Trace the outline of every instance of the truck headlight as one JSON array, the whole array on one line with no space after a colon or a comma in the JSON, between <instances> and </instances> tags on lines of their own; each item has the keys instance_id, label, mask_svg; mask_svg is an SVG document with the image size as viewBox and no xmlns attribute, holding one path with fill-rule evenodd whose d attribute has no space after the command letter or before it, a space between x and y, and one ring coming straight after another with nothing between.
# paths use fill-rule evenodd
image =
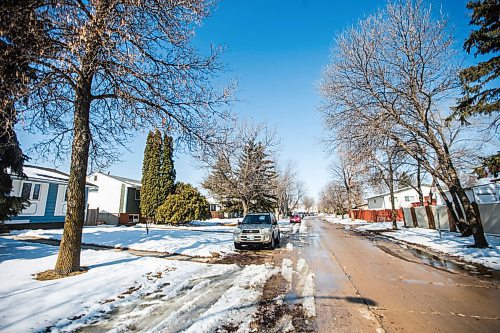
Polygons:
<instances>
[{"instance_id":1,"label":"truck headlight","mask_svg":"<svg viewBox=\"0 0 500 333\"><path fill-rule=\"evenodd\" d=\"M262 233L266 235L268 235L272 232L268 229L264 229L260 231L262 232Z\"/></svg>"},{"instance_id":2,"label":"truck headlight","mask_svg":"<svg viewBox=\"0 0 500 333\"><path fill-rule=\"evenodd\" d=\"M239 234L243 231L239 228L236 228L234 231L234 234Z\"/></svg>"}]
</instances>

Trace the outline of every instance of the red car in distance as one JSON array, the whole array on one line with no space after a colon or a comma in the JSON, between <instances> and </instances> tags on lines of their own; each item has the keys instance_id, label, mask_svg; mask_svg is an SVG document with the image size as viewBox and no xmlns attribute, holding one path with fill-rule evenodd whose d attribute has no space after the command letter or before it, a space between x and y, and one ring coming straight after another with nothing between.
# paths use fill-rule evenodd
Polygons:
<instances>
[{"instance_id":1,"label":"red car in distance","mask_svg":"<svg viewBox=\"0 0 500 333\"><path fill-rule=\"evenodd\" d=\"M295 215L290 218L290 223L301 223L301 219L302 220L300 216L299 215Z\"/></svg>"}]
</instances>

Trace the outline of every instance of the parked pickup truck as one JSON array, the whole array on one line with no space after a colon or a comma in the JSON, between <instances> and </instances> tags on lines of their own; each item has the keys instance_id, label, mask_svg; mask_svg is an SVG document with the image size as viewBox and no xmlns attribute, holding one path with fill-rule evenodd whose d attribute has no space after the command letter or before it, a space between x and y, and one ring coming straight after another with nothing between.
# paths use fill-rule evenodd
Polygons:
<instances>
[{"instance_id":1,"label":"parked pickup truck","mask_svg":"<svg viewBox=\"0 0 500 333\"><path fill-rule=\"evenodd\" d=\"M234 231L234 245L235 249L241 249L243 245L263 245L273 249L280 243L280 234L276 218L272 213L253 213L245 216L243 220Z\"/></svg>"}]
</instances>

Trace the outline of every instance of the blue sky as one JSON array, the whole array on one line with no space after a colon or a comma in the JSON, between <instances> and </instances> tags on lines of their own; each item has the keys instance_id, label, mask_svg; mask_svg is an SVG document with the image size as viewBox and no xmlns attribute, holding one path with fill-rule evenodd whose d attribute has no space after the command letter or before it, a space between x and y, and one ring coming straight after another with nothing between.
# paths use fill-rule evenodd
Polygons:
<instances>
[{"instance_id":1,"label":"blue sky","mask_svg":"<svg viewBox=\"0 0 500 333\"><path fill-rule=\"evenodd\" d=\"M322 133L321 114L316 110L321 101L317 89L322 69L328 64L334 35L385 5L384 1L359 0L355 1L310 0L222 0L209 18L197 29L194 43L201 50L206 50L212 44L225 46L226 51L222 59L229 71L223 76L238 80L238 90L235 97L241 101L231 107L240 117L266 123L276 129L281 142L280 160L286 163L289 159L296 166L311 195L315 196L329 179L328 166L331 160L324 152L324 147L319 143ZM461 46L469 31L466 1L456 0L434 1L432 5L436 14L440 8L447 13L457 41L457 49L461 51ZM146 134L140 132L130 146L131 153L124 151L121 162L107 169L113 174L139 179L141 175L142 160ZM188 155L178 154L175 159L178 180L188 182L198 186L205 172L196 168L194 162ZM23 149L27 148L34 142L32 137L20 131L19 138ZM63 171L69 171L69 161L56 164ZM39 165L54 166L51 161L36 161ZM466 57L464 52L459 52L460 56Z\"/></svg>"}]
</instances>

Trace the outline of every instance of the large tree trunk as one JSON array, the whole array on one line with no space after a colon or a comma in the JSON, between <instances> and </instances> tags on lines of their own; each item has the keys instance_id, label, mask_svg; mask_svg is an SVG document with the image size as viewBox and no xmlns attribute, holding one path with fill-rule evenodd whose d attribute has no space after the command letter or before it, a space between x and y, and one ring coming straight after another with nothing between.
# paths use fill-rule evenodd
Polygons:
<instances>
[{"instance_id":1,"label":"large tree trunk","mask_svg":"<svg viewBox=\"0 0 500 333\"><path fill-rule=\"evenodd\" d=\"M246 216L248 214L249 210L249 205L247 201L246 200L242 200L243 212L243 216Z\"/></svg>"},{"instance_id":2,"label":"large tree trunk","mask_svg":"<svg viewBox=\"0 0 500 333\"><path fill-rule=\"evenodd\" d=\"M484 231L481 223L480 216L477 215L470 201L462 187L455 168L454 167L450 157L448 146L444 145L444 153L440 154L439 159L444 171L447 175L448 180L447 184L455 204L459 218L463 218L461 208L462 208L467 222L468 228L464 228L464 226L459 220L458 227L463 236L467 236L464 232L468 233L469 229L474 238L474 247L484 248L489 246L484 234ZM437 148L435 152L439 152ZM459 199L460 203L457 202Z\"/></svg>"},{"instance_id":3,"label":"large tree trunk","mask_svg":"<svg viewBox=\"0 0 500 333\"><path fill-rule=\"evenodd\" d=\"M418 192L420 206L424 206L424 198L421 185L421 164L420 160L417 160L417 194Z\"/></svg>"},{"instance_id":4,"label":"large tree trunk","mask_svg":"<svg viewBox=\"0 0 500 333\"><path fill-rule=\"evenodd\" d=\"M455 211L453 208L453 205L443 190L438 181L435 181L435 185L437 188L446 205L451 217L453 221L450 221L450 231L456 231L456 225L459 221ZM436 195L436 201L437 199L437 193Z\"/></svg>"},{"instance_id":5,"label":"large tree trunk","mask_svg":"<svg viewBox=\"0 0 500 333\"><path fill-rule=\"evenodd\" d=\"M454 204L458 219L460 222L464 222L465 224L465 216L464 214L457 195L457 190L455 186L453 185L449 187L451 197L452 197L453 204Z\"/></svg>"},{"instance_id":6,"label":"large tree trunk","mask_svg":"<svg viewBox=\"0 0 500 333\"><path fill-rule=\"evenodd\" d=\"M82 230L85 217L85 189L90 140L91 136L89 127L90 93L90 81L81 79L81 81L87 81L80 84L75 101L74 124L74 134L72 148L70 175L68 185L68 190L67 209L64 226L64 230L60 245L60 248L55 268L56 272L62 275L67 275L72 272L79 271L80 267L80 259Z\"/></svg>"},{"instance_id":7,"label":"large tree trunk","mask_svg":"<svg viewBox=\"0 0 500 333\"><path fill-rule=\"evenodd\" d=\"M394 180L393 169L391 160L392 156L390 156L388 165L389 169L389 189L390 193L391 209L391 218L393 225L393 229L397 230L396 211L395 207L394 186Z\"/></svg>"},{"instance_id":8,"label":"large tree trunk","mask_svg":"<svg viewBox=\"0 0 500 333\"><path fill-rule=\"evenodd\" d=\"M352 212L352 204L351 195L351 191L349 186L346 186L347 197L348 201L348 214L350 219L354 221L354 218Z\"/></svg>"},{"instance_id":9,"label":"large tree trunk","mask_svg":"<svg viewBox=\"0 0 500 333\"><path fill-rule=\"evenodd\" d=\"M476 213L473 206L470 201L465 192L461 186L457 186L457 195L461 202L468 224L470 227L474 241L474 247L485 248L489 246L489 245L485 237L483 227L480 218Z\"/></svg>"},{"instance_id":10,"label":"large tree trunk","mask_svg":"<svg viewBox=\"0 0 500 333\"><path fill-rule=\"evenodd\" d=\"M472 232L469 226L466 222L465 216L462 209L459 198L458 198L456 186L452 185L449 188L450 193L457 216L457 226L460 232L463 237L468 237L472 235Z\"/></svg>"},{"instance_id":11,"label":"large tree trunk","mask_svg":"<svg viewBox=\"0 0 500 333\"><path fill-rule=\"evenodd\" d=\"M80 261L82 230L85 217L85 188L90 144L91 140L90 123L90 108L92 100L92 83L95 70L95 60L102 42L100 34L107 23L107 16L111 7L109 0L97 1L95 13L89 23L90 35L86 37L85 50L80 62L80 74L76 82L74 110L73 139L68 193L67 208L63 234L55 270L59 274L65 275L80 270Z\"/></svg>"}]
</instances>

